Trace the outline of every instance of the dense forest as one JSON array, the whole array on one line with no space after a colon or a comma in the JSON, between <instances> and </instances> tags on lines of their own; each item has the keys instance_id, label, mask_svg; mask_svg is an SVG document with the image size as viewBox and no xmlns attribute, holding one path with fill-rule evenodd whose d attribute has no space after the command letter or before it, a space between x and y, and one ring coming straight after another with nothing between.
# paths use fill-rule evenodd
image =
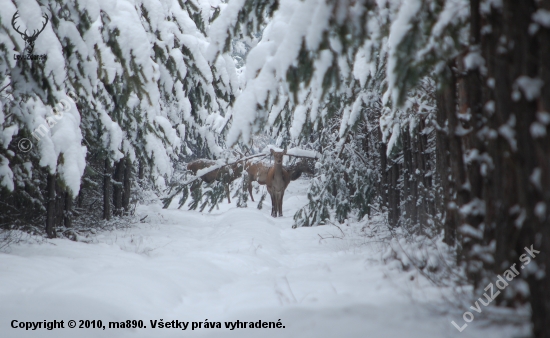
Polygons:
<instances>
[{"instance_id":1,"label":"dense forest","mask_svg":"<svg viewBox=\"0 0 550 338\"><path fill-rule=\"evenodd\" d=\"M391 234L386 259L401 261L403 269L414 268L438 285L472 285L472 300L483 296L487 286L530 253L532 260L491 305L511 309L529 309L532 337L550 338L550 65L550 0L172 0L107 1L0 0L0 226L6 243L18 232L76 240L80 234L132 221L134 207L152 195L183 209L212 210L227 197L226 184L238 207L256 207L248 199L246 175L234 174L215 182L202 182L186 165L197 158L208 159L222 167L265 153L266 145L315 155L295 158L289 167L308 162L308 201L293 216L292 228L312 227L329 223L339 225L381 217ZM13 57L29 52L48 57L36 60ZM23 33L40 32L32 42Z\"/></svg>"}]
</instances>

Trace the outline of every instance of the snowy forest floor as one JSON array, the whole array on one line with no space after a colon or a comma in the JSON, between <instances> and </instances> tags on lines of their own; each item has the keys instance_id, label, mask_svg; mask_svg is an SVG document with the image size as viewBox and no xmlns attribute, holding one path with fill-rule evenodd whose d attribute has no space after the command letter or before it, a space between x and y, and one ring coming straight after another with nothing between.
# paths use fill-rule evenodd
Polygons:
<instances>
[{"instance_id":1,"label":"snowy forest floor","mask_svg":"<svg viewBox=\"0 0 550 338\"><path fill-rule=\"evenodd\" d=\"M12 245L0 255L0 337L305 337L513 337L514 328L475 320L460 334L451 324L451 320L462 323L462 311L448 310L451 306L443 300L442 291L412 272L401 272L379 262L384 243L368 236L370 221L341 227L345 235L334 225L295 229L291 228L295 211L306 203L307 180L298 180L290 185L285 195L282 218L270 218L270 200L266 201L262 210L256 209L256 203L249 201L249 208L236 208L235 201L230 205L225 202L211 213L173 209L163 210L160 204L138 206L137 212L138 220L148 215L145 221L129 228L95 234L90 243L76 242L64 239L47 240L41 243ZM29 331L10 328L11 321L55 320L71 320L102 320L105 326L110 321L143 320L147 329L69 329ZM168 322L173 320L221 322L222 329L198 329L185 333L178 329L151 329L149 320L162 320ZM285 326L279 329L225 329L224 321L279 321Z\"/></svg>"}]
</instances>

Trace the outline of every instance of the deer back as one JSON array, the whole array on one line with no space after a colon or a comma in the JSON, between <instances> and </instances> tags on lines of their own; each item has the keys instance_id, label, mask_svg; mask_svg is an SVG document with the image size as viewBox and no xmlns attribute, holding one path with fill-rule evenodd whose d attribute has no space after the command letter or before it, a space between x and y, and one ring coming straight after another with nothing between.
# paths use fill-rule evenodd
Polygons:
<instances>
[{"instance_id":1,"label":"deer back","mask_svg":"<svg viewBox=\"0 0 550 338\"><path fill-rule=\"evenodd\" d=\"M301 160L301 161L292 166L288 167L287 170L289 172L290 176L290 180L292 181L296 180L301 177L302 173L308 173L306 174L314 175L314 167L306 160Z\"/></svg>"},{"instance_id":2,"label":"deer back","mask_svg":"<svg viewBox=\"0 0 550 338\"><path fill-rule=\"evenodd\" d=\"M207 168L215 164L216 162L212 160L204 159L198 159L196 160L191 162L187 165L187 169L191 171L195 176L199 170ZM202 176L201 177L202 180L207 183L211 183L215 181L218 174L219 169L217 169L213 171L206 174Z\"/></svg>"},{"instance_id":3,"label":"deer back","mask_svg":"<svg viewBox=\"0 0 550 338\"><path fill-rule=\"evenodd\" d=\"M245 165L246 170L249 176L251 181L256 181L260 184L266 184L267 180L268 170L269 172L270 167L261 162L247 162Z\"/></svg>"},{"instance_id":4,"label":"deer back","mask_svg":"<svg viewBox=\"0 0 550 338\"><path fill-rule=\"evenodd\" d=\"M229 183L233 181L242 175L243 170L244 166L243 164L238 162L239 163L234 163L230 165L222 167L219 171L216 179L223 182L224 183Z\"/></svg>"},{"instance_id":5,"label":"deer back","mask_svg":"<svg viewBox=\"0 0 550 338\"><path fill-rule=\"evenodd\" d=\"M211 183L217 180L224 183L229 183L233 181L242 175L243 167L242 163L235 163L214 170L201 176L201 179L206 183ZM199 159L189 163L187 167L188 170L192 171L195 176L199 170L204 169L216 164L216 161L205 159Z\"/></svg>"}]
</instances>

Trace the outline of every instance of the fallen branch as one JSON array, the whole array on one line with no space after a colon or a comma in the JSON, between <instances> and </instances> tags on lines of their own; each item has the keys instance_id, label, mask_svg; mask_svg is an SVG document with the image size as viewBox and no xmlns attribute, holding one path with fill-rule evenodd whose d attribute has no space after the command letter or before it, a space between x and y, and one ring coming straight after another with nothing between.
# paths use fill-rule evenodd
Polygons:
<instances>
[{"instance_id":1,"label":"fallen branch","mask_svg":"<svg viewBox=\"0 0 550 338\"><path fill-rule=\"evenodd\" d=\"M233 162L229 163L221 164L217 164L197 171L196 175L193 176L183 183L172 193L174 186L170 187L169 192L168 190L167 194L172 194L162 199L163 203L163 208L167 208L171 203L172 199L183 191L185 187L211 172L218 170L226 166L230 166L240 162L249 160L255 158L264 157L268 155L263 153L262 154L258 154L242 158Z\"/></svg>"},{"instance_id":2,"label":"fallen branch","mask_svg":"<svg viewBox=\"0 0 550 338\"><path fill-rule=\"evenodd\" d=\"M234 164L252 159L252 158L263 157L267 156L267 154L258 154L242 158L236 161L231 163L221 164L217 164L197 171L196 175L183 184L186 185L193 182L194 181L209 173L217 170L224 167L233 165Z\"/></svg>"}]
</instances>

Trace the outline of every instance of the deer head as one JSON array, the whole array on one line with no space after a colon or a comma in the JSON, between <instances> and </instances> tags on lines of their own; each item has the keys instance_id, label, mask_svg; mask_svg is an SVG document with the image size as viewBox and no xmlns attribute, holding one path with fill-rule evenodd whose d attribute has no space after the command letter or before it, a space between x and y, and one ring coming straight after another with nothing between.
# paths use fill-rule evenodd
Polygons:
<instances>
[{"instance_id":1,"label":"deer head","mask_svg":"<svg viewBox=\"0 0 550 338\"><path fill-rule=\"evenodd\" d=\"M271 148L271 153L274 157L274 160L275 164L282 165L283 160L283 156L286 155L287 149L286 151L286 147L283 152L277 152L272 149Z\"/></svg>"},{"instance_id":2,"label":"deer head","mask_svg":"<svg viewBox=\"0 0 550 338\"><path fill-rule=\"evenodd\" d=\"M39 30L34 30L32 35L27 35L27 29L24 33L19 30L20 25L16 27L16 21L19 16L18 11L13 15L11 23L14 30L19 33L25 42L25 53L30 54L33 52L36 39L45 28L50 18L45 14L42 16L45 18L45 22L43 23L43 27Z\"/></svg>"}]
</instances>

